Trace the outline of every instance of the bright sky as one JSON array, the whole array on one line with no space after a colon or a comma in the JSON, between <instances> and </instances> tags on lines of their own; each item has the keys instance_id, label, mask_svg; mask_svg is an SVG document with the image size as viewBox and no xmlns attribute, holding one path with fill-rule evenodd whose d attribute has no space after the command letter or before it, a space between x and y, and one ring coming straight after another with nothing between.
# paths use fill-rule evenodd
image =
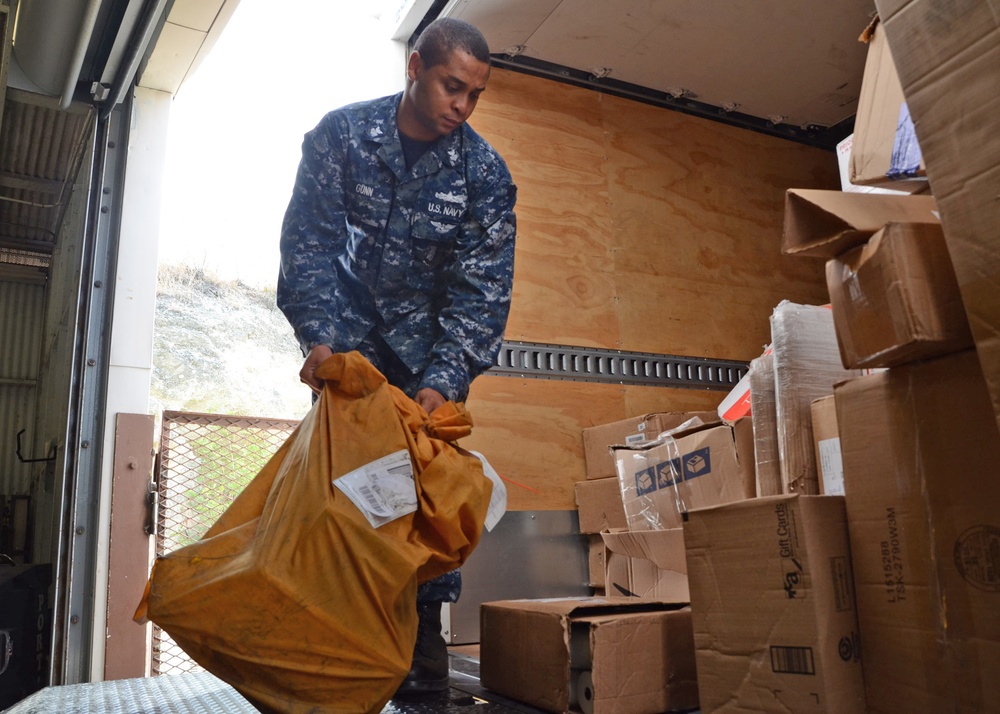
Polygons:
<instances>
[{"instance_id":1,"label":"bright sky","mask_svg":"<svg viewBox=\"0 0 1000 714\"><path fill-rule=\"evenodd\" d=\"M280 222L287 204L301 150L302 137L328 111L347 103L400 91L404 77L404 48L390 39L392 24L377 17L381 3L327 0L242 0L211 53L181 88L171 106L160 238L159 261L196 265L227 279L237 279L254 286L274 286L277 277Z\"/></svg>"}]
</instances>

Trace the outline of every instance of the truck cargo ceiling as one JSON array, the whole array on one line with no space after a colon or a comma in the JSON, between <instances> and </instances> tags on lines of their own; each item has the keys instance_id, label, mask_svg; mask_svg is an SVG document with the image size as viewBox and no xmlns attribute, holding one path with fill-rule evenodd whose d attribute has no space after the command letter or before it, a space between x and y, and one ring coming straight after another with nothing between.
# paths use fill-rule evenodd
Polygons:
<instances>
[{"instance_id":1,"label":"truck cargo ceiling","mask_svg":"<svg viewBox=\"0 0 1000 714\"><path fill-rule=\"evenodd\" d=\"M535 74L804 143L830 149L852 132L868 46L858 40L875 10L874 0L831 0L821 3L789 3L776 0L736 3L729 0L681 0L656 4L647 0L537 0L528 4L520 0L439 0L429 5L424 21L440 16L465 20L479 27L487 38L497 66Z\"/></svg>"}]
</instances>

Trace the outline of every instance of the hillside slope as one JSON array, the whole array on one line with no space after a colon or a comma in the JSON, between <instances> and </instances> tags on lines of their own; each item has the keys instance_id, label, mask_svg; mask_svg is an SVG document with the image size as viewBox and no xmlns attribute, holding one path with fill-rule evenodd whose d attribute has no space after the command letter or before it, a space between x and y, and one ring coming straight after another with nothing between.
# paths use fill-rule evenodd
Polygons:
<instances>
[{"instance_id":1,"label":"hillside slope","mask_svg":"<svg viewBox=\"0 0 1000 714\"><path fill-rule=\"evenodd\" d=\"M237 281L224 281L191 266L160 265L158 277L150 403L151 412L158 415L163 409L295 419L301 418L311 404L309 391L298 379L302 358L291 328L275 304L274 289L253 288Z\"/></svg>"}]
</instances>

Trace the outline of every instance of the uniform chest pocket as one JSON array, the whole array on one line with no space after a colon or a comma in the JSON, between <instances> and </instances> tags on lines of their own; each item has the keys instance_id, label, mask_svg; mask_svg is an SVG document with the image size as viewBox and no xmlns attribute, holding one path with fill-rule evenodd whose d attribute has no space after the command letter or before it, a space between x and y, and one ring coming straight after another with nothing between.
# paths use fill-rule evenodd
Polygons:
<instances>
[{"instance_id":1,"label":"uniform chest pocket","mask_svg":"<svg viewBox=\"0 0 1000 714\"><path fill-rule=\"evenodd\" d=\"M453 219L445 219L435 216L429 216L425 214L415 214L412 219L410 228L411 246L413 261L418 267L429 268L439 267L450 258L454 251L461 224Z\"/></svg>"}]
</instances>

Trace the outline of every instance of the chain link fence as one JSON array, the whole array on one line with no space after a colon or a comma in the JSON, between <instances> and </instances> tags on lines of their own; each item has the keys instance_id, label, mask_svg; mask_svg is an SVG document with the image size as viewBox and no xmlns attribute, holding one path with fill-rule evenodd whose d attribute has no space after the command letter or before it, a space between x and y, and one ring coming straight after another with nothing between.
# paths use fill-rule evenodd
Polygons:
<instances>
[{"instance_id":1,"label":"chain link fence","mask_svg":"<svg viewBox=\"0 0 1000 714\"><path fill-rule=\"evenodd\" d=\"M155 553L158 557L200 539L297 427L299 421L173 411L163 411L157 474L158 502L156 526ZM151 674L156 675L202 671L166 633L154 625L153 632Z\"/></svg>"}]
</instances>

